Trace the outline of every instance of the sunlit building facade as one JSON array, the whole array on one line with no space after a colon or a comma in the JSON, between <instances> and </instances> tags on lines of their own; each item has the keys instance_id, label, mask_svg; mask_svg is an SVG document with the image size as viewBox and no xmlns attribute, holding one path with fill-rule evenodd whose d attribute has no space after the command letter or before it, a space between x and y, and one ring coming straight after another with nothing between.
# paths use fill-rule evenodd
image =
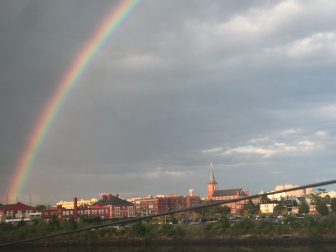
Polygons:
<instances>
[{"instance_id":1,"label":"sunlit building facade","mask_svg":"<svg viewBox=\"0 0 336 252\"><path fill-rule=\"evenodd\" d=\"M243 197L250 196L249 192L241 188L233 189L218 190L218 185L215 179L212 164L210 165L209 172L208 193L208 200L213 201L219 201L224 200L237 199ZM232 203L224 204L227 206L231 208L231 213L233 214L237 214L241 212L243 208L244 204L246 204L246 200L242 201L240 201Z\"/></svg>"}]
</instances>

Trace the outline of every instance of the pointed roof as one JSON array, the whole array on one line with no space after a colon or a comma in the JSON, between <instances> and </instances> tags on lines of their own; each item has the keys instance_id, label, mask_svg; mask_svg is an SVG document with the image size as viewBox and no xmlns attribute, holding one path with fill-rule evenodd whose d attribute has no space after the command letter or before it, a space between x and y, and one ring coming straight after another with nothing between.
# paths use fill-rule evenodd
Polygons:
<instances>
[{"instance_id":1,"label":"pointed roof","mask_svg":"<svg viewBox=\"0 0 336 252\"><path fill-rule=\"evenodd\" d=\"M115 196L112 196L108 199L102 199L91 205L93 206L106 205L123 206L133 206L133 204L132 203L125 200L119 198Z\"/></svg>"},{"instance_id":2,"label":"pointed roof","mask_svg":"<svg viewBox=\"0 0 336 252\"><path fill-rule=\"evenodd\" d=\"M33 210L34 208L28 205L24 204L20 202L17 202L17 203L2 205L0 205L0 210L11 210L15 209L16 211L16 209L23 210Z\"/></svg>"},{"instance_id":3,"label":"pointed roof","mask_svg":"<svg viewBox=\"0 0 336 252\"><path fill-rule=\"evenodd\" d=\"M215 177L214 175L212 161L209 168L209 184L217 184L216 180L215 182Z\"/></svg>"}]
</instances>

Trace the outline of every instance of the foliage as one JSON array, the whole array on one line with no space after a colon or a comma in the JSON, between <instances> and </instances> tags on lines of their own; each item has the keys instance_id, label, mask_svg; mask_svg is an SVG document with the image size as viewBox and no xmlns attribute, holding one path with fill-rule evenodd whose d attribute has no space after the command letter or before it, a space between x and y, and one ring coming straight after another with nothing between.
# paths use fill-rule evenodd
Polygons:
<instances>
[{"instance_id":1,"label":"foliage","mask_svg":"<svg viewBox=\"0 0 336 252\"><path fill-rule=\"evenodd\" d=\"M304 214L308 214L309 212L309 205L305 202L303 200L299 206L299 213L300 215Z\"/></svg>"},{"instance_id":2,"label":"foliage","mask_svg":"<svg viewBox=\"0 0 336 252\"><path fill-rule=\"evenodd\" d=\"M332 198L330 204L331 202L331 209L335 214L336 212L336 198Z\"/></svg>"},{"instance_id":3,"label":"foliage","mask_svg":"<svg viewBox=\"0 0 336 252\"><path fill-rule=\"evenodd\" d=\"M326 202L324 202L321 200L319 200L316 204L316 209L321 215L325 216L329 214L329 210L325 203Z\"/></svg>"},{"instance_id":4,"label":"foliage","mask_svg":"<svg viewBox=\"0 0 336 252\"><path fill-rule=\"evenodd\" d=\"M279 204L275 206L273 210L273 213L276 215L283 215L286 211L286 209L283 205Z\"/></svg>"},{"instance_id":5,"label":"foliage","mask_svg":"<svg viewBox=\"0 0 336 252\"><path fill-rule=\"evenodd\" d=\"M73 230L77 228L77 222L75 222L73 218L69 219L68 221L64 221L63 224L63 228L66 230Z\"/></svg>"},{"instance_id":6,"label":"foliage","mask_svg":"<svg viewBox=\"0 0 336 252\"><path fill-rule=\"evenodd\" d=\"M148 230L146 226L143 222L138 222L134 224L131 227L131 233L136 236L143 237L145 236L148 231Z\"/></svg>"},{"instance_id":7,"label":"foliage","mask_svg":"<svg viewBox=\"0 0 336 252\"><path fill-rule=\"evenodd\" d=\"M250 200L244 205L243 209L247 211L248 213L252 215L257 214L260 210L258 206L253 204L254 203Z\"/></svg>"},{"instance_id":8,"label":"foliage","mask_svg":"<svg viewBox=\"0 0 336 252\"><path fill-rule=\"evenodd\" d=\"M222 217L219 223L220 223L220 228L221 226L222 230L225 230L229 228L230 227L230 223L228 218L226 217Z\"/></svg>"},{"instance_id":9,"label":"foliage","mask_svg":"<svg viewBox=\"0 0 336 252\"><path fill-rule=\"evenodd\" d=\"M60 224L59 220L58 220L56 215L53 215L51 220L48 222L49 226L50 229L53 230L59 230L60 228Z\"/></svg>"},{"instance_id":10,"label":"foliage","mask_svg":"<svg viewBox=\"0 0 336 252\"><path fill-rule=\"evenodd\" d=\"M222 207L220 207L221 209L222 214L225 216L226 216L231 213L231 208L225 205Z\"/></svg>"}]
</instances>

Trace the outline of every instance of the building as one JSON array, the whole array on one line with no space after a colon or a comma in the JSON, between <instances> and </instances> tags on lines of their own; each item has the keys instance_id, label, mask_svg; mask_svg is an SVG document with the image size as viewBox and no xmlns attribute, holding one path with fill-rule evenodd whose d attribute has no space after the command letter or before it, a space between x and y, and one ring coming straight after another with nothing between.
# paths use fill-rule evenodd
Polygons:
<instances>
[{"instance_id":1,"label":"building","mask_svg":"<svg viewBox=\"0 0 336 252\"><path fill-rule=\"evenodd\" d=\"M107 194L109 195L102 195L102 198L92 205L88 206L87 205L77 206L77 198L74 198L73 205L72 203L73 208L68 209L62 206L63 205L58 205L55 207L47 209L42 212L42 219L46 220L50 220L56 217L57 219L62 220L66 220L73 219L76 221L81 218L94 218L107 219L124 218L128 218L135 217L135 208L134 204L125 200L119 198L119 195Z\"/></svg>"},{"instance_id":2,"label":"building","mask_svg":"<svg viewBox=\"0 0 336 252\"><path fill-rule=\"evenodd\" d=\"M99 206L95 207L89 206L91 207L84 206L78 207L77 212L77 217L74 209L67 209L63 207L60 204L56 207L50 208L42 211L42 219L48 221L49 221L56 217L57 219L62 221L65 220L71 220L69 219L77 220L81 218L92 218L109 219L110 217L110 208L108 207L103 207Z\"/></svg>"},{"instance_id":3,"label":"building","mask_svg":"<svg viewBox=\"0 0 336 252\"><path fill-rule=\"evenodd\" d=\"M311 188L307 188L293 191L278 193L271 195L267 196L272 200L276 200L280 201L282 199L290 199L290 198L294 199L298 197L300 197L311 194L313 191L314 190L310 187ZM279 185L274 188L275 193L277 191L289 189L296 187L299 187L296 185Z\"/></svg>"},{"instance_id":4,"label":"building","mask_svg":"<svg viewBox=\"0 0 336 252\"><path fill-rule=\"evenodd\" d=\"M319 196L324 197L329 196L331 198L336 198L336 192L334 191L330 191L328 192L323 192L320 194L319 195Z\"/></svg>"},{"instance_id":5,"label":"building","mask_svg":"<svg viewBox=\"0 0 336 252\"><path fill-rule=\"evenodd\" d=\"M218 185L215 179L214 173L213 171L212 162L209 169L208 195L208 200L215 201L238 199L242 197L250 196L249 192L241 188L232 189L218 190ZM234 214L240 213L240 212L243 208L244 204L248 202L245 199L244 201L240 201L232 203L224 204L227 206L231 208L231 213Z\"/></svg>"},{"instance_id":6,"label":"building","mask_svg":"<svg viewBox=\"0 0 336 252\"><path fill-rule=\"evenodd\" d=\"M110 209L110 214L109 218L126 218L135 217L136 215L136 210L134 204L126 200L120 199L118 194L114 195L110 194L106 195L102 195L102 199L101 199L92 205L92 207L109 207Z\"/></svg>"},{"instance_id":7,"label":"building","mask_svg":"<svg viewBox=\"0 0 336 252\"><path fill-rule=\"evenodd\" d=\"M136 210L136 214L139 216L143 216L163 213L180 209L187 208L203 204L199 196L189 196L167 195L158 195L156 196L150 196L139 198L135 198L128 200L135 204Z\"/></svg>"},{"instance_id":8,"label":"building","mask_svg":"<svg viewBox=\"0 0 336 252\"><path fill-rule=\"evenodd\" d=\"M263 214L272 214L274 209L278 204L273 202L274 203L260 203L260 212Z\"/></svg>"},{"instance_id":9,"label":"building","mask_svg":"<svg viewBox=\"0 0 336 252\"><path fill-rule=\"evenodd\" d=\"M36 209L28 205L19 202L14 204L10 204L0 205L0 222L7 222L5 223L12 222L26 221L30 221L35 218L39 218L39 213L36 213Z\"/></svg>"},{"instance_id":10,"label":"building","mask_svg":"<svg viewBox=\"0 0 336 252\"><path fill-rule=\"evenodd\" d=\"M97 202L98 200L95 198L94 198L87 200L81 199L77 201L77 205L78 207L82 207L89 206ZM67 209L74 209L74 201L60 201L56 203L56 206L62 205L61 206Z\"/></svg>"}]
</instances>

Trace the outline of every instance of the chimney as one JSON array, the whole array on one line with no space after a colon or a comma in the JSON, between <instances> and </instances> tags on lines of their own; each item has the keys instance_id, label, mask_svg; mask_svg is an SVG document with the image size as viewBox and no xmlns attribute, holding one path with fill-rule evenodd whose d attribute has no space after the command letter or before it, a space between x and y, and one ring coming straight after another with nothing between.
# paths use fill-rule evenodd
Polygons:
<instances>
[{"instance_id":1,"label":"chimney","mask_svg":"<svg viewBox=\"0 0 336 252\"><path fill-rule=\"evenodd\" d=\"M74 212L73 217L75 222L77 222L78 218L78 212L77 201L77 197L74 197Z\"/></svg>"},{"instance_id":2,"label":"chimney","mask_svg":"<svg viewBox=\"0 0 336 252\"><path fill-rule=\"evenodd\" d=\"M119 194L116 194L116 197L119 198Z\"/></svg>"}]
</instances>

